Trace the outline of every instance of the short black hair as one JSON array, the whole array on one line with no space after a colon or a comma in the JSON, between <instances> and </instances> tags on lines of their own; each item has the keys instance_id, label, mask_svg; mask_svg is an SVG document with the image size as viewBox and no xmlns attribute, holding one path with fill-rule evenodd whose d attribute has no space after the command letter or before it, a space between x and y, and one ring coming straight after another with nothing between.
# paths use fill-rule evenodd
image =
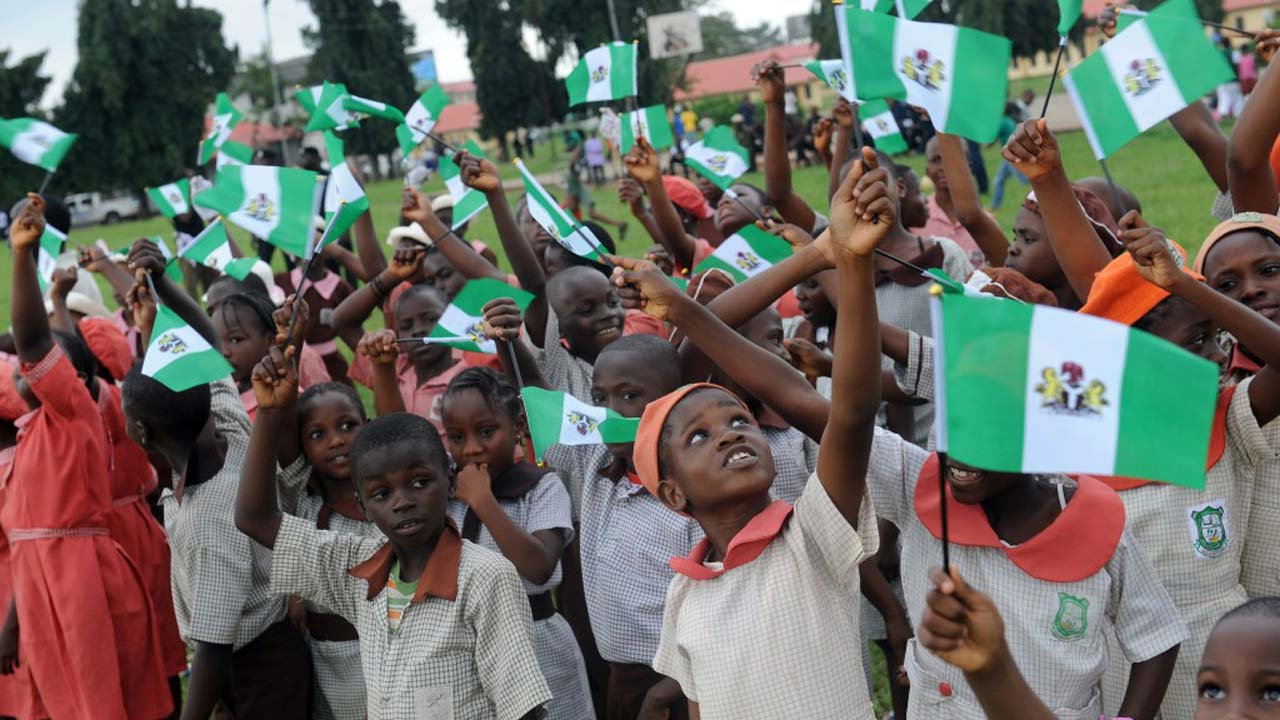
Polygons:
<instances>
[{"instance_id":1,"label":"short black hair","mask_svg":"<svg viewBox=\"0 0 1280 720\"><path fill-rule=\"evenodd\" d=\"M222 303L219 309L224 315L232 310L245 309L258 320L264 333L272 333L275 329L274 308L269 299L255 293L236 293L226 298Z\"/></svg>"},{"instance_id":2,"label":"short black hair","mask_svg":"<svg viewBox=\"0 0 1280 720\"><path fill-rule=\"evenodd\" d=\"M234 285L239 293L243 293L257 295L270 300L270 293L264 281L257 274L250 272L242 281L230 275L220 275L209 284L209 290L217 285L229 283Z\"/></svg>"},{"instance_id":3,"label":"short black hair","mask_svg":"<svg viewBox=\"0 0 1280 720\"><path fill-rule=\"evenodd\" d=\"M64 234L69 233L71 228L71 218L69 210L61 196L48 194L41 194L45 204L44 216L46 223Z\"/></svg>"},{"instance_id":4,"label":"short black hair","mask_svg":"<svg viewBox=\"0 0 1280 720\"><path fill-rule=\"evenodd\" d=\"M1161 301L1139 319L1133 323L1132 328L1153 334L1151 328L1178 310L1180 305L1195 307L1193 303L1176 295L1170 295Z\"/></svg>"},{"instance_id":5,"label":"short black hair","mask_svg":"<svg viewBox=\"0 0 1280 720\"><path fill-rule=\"evenodd\" d=\"M361 475L360 469L361 461L366 455L402 443L412 443L423 447L438 463L445 474L450 470L450 460L439 433L431 423L419 415L403 412L395 412L372 420L362 428L352 445L349 455L352 477L360 481Z\"/></svg>"},{"instance_id":6,"label":"short black hair","mask_svg":"<svg viewBox=\"0 0 1280 720\"><path fill-rule=\"evenodd\" d=\"M562 296L564 292L563 287L577 275L586 277L595 272L595 268L588 264L574 264L547 279L546 285L544 290L551 312L556 312L556 307L561 304ZM570 251L565 250L566 254L573 255Z\"/></svg>"},{"instance_id":7,"label":"short black hair","mask_svg":"<svg viewBox=\"0 0 1280 720\"><path fill-rule=\"evenodd\" d=\"M659 371L667 383L668 388L675 389L683 383L680 357L676 346L668 340L652 334L640 333L621 337L604 347L597 358L620 353L634 354L642 358L646 365Z\"/></svg>"},{"instance_id":8,"label":"short black hair","mask_svg":"<svg viewBox=\"0 0 1280 720\"><path fill-rule=\"evenodd\" d=\"M607 277L611 275L611 269L602 264L578 255L559 243L554 241L548 244L546 252L557 252L561 254L568 265L586 267L602 273ZM617 255L616 245L613 239L605 229L594 221L588 221L582 224L597 240L601 250L609 254Z\"/></svg>"},{"instance_id":9,"label":"short black hair","mask_svg":"<svg viewBox=\"0 0 1280 720\"><path fill-rule=\"evenodd\" d=\"M469 390L479 392L490 409L496 413L503 413L509 418L513 425L519 428L522 415L522 404L520 395L514 386L503 376L488 367L479 366L469 368L460 373L451 380L444 394L445 401L456 395Z\"/></svg>"},{"instance_id":10,"label":"short black hair","mask_svg":"<svg viewBox=\"0 0 1280 720\"><path fill-rule=\"evenodd\" d=\"M318 398L330 394L336 394L344 396L359 412L362 419L367 419L365 407L357 391L351 386L342 382L330 381L308 387L298 398L296 405L299 419L303 418L309 410L309 405Z\"/></svg>"},{"instance_id":11,"label":"short black hair","mask_svg":"<svg viewBox=\"0 0 1280 720\"><path fill-rule=\"evenodd\" d=\"M123 403L130 413L146 421L151 426L173 436L181 444L193 444L204 428L211 413L211 387L207 384L200 384L180 392L174 391L142 372L143 363L135 363L122 384Z\"/></svg>"},{"instance_id":12,"label":"short black hair","mask_svg":"<svg viewBox=\"0 0 1280 720\"><path fill-rule=\"evenodd\" d=\"M87 344L79 334L55 329L51 331L54 339L78 373L83 374L86 379L93 379L98 373L98 362Z\"/></svg>"},{"instance_id":13,"label":"short black hair","mask_svg":"<svg viewBox=\"0 0 1280 720\"><path fill-rule=\"evenodd\" d=\"M1262 617L1280 620L1280 597L1270 596L1265 596L1251 599L1224 614L1217 622L1215 626L1235 617Z\"/></svg>"},{"instance_id":14,"label":"short black hair","mask_svg":"<svg viewBox=\"0 0 1280 720\"><path fill-rule=\"evenodd\" d=\"M399 305L408 298L426 294L432 296L435 301L439 302L442 309L447 308L449 301L442 290L434 286L423 283L416 283L405 289L396 299L395 306L392 310L393 313L399 310Z\"/></svg>"}]
</instances>

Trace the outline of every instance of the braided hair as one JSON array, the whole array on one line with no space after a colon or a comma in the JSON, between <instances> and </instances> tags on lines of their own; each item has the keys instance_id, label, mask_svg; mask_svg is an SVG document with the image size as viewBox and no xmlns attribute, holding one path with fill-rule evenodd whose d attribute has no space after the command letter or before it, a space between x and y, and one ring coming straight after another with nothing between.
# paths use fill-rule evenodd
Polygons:
<instances>
[{"instance_id":1,"label":"braided hair","mask_svg":"<svg viewBox=\"0 0 1280 720\"><path fill-rule=\"evenodd\" d=\"M472 367L463 371L453 378L445 391L444 398L445 403L452 397L465 391L472 390L479 392L491 411L506 415L518 431L522 429L523 407L520 395L514 386L503 376L488 367Z\"/></svg>"}]
</instances>

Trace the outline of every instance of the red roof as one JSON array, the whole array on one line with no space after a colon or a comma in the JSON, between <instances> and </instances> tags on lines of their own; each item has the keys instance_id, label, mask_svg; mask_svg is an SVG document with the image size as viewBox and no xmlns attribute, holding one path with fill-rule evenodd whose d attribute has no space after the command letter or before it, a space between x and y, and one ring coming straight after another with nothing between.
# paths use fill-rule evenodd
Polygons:
<instances>
[{"instance_id":1,"label":"red roof","mask_svg":"<svg viewBox=\"0 0 1280 720\"><path fill-rule=\"evenodd\" d=\"M766 59L773 59L782 64L797 64L815 59L818 49L818 44L793 44L774 47L752 53L690 63L686 70L686 76L688 91L677 89L675 93L676 100L735 93L748 93L756 88L751 79L750 72L755 64ZM789 68L784 71L787 85L798 85L812 80L813 76L802 68Z\"/></svg>"},{"instance_id":2,"label":"red roof","mask_svg":"<svg viewBox=\"0 0 1280 720\"><path fill-rule=\"evenodd\" d=\"M1276 0L1223 0L1222 4L1225 12L1231 12L1276 4ZM1098 17L1106 7L1106 0L1085 0L1083 14L1088 17Z\"/></svg>"},{"instance_id":3,"label":"red roof","mask_svg":"<svg viewBox=\"0 0 1280 720\"><path fill-rule=\"evenodd\" d=\"M442 112L441 116L434 129L435 132L441 134L459 131L474 130L479 128L482 115L476 102L472 102L449 104ZM449 89L446 84L445 89Z\"/></svg>"},{"instance_id":4,"label":"red roof","mask_svg":"<svg viewBox=\"0 0 1280 720\"><path fill-rule=\"evenodd\" d=\"M450 83L441 83L441 88L447 93L458 93L473 92L477 89L474 81L459 81Z\"/></svg>"},{"instance_id":5,"label":"red roof","mask_svg":"<svg viewBox=\"0 0 1280 720\"><path fill-rule=\"evenodd\" d=\"M297 128L286 127L283 131L269 124L259 124L243 119L233 128L230 139L251 147L255 147L278 142L282 139L298 139L302 137L302 133ZM204 126L206 133L212 124L212 117L206 117Z\"/></svg>"}]
</instances>

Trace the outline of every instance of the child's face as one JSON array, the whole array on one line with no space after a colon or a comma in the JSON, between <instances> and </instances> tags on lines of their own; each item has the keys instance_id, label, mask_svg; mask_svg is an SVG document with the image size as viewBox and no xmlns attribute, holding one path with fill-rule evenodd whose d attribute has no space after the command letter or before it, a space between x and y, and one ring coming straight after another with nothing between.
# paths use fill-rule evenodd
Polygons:
<instances>
[{"instance_id":1,"label":"child's face","mask_svg":"<svg viewBox=\"0 0 1280 720\"><path fill-rule=\"evenodd\" d=\"M771 308L767 308L737 329L741 335L759 347L781 358L789 363L790 356L783 343L784 333L780 316L777 310Z\"/></svg>"},{"instance_id":2,"label":"child's face","mask_svg":"<svg viewBox=\"0 0 1280 720\"><path fill-rule=\"evenodd\" d=\"M820 285L816 277L810 277L797 286L795 290L798 304L806 320L815 327L830 326L835 321L835 311Z\"/></svg>"},{"instance_id":3,"label":"child's face","mask_svg":"<svg viewBox=\"0 0 1280 720\"><path fill-rule=\"evenodd\" d=\"M206 312L212 318L226 298L240 291L236 283L228 281L215 282L211 285L206 293ZM127 304L121 307L128 307Z\"/></svg>"},{"instance_id":4,"label":"child's face","mask_svg":"<svg viewBox=\"0 0 1280 720\"><path fill-rule=\"evenodd\" d=\"M960 503L970 505L979 503L1006 491L1016 483L1024 481L1027 477L1019 474L988 471L951 460L948 464L947 481L955 500Z\"/></svg>"},{"instance_id":5,"label":"child's face","mask_svg":"<svg viewBox=\"0 0 1280 720\"><path fill-rule=\"evenodd\" d=\"M479 390L467 390L447 395L443 406L442 415L446 443L450 454L458 466L488 464L491 477L497 477L511 465L518 439L517 430L512 420L505 412L491 406Z\"/></svg>"},{"instance_id":6,"label":"child's face","mask_svg":"<svg viewBox=\"0 0 1280 720\"><path fill-rule=\"evenodd\" d=\"M576 272L574 277L566 282L556 300L560 301L554 309L558 317L561 334L575 354L589 361L594 361L601 349L622 336L625 317L625 311L607 278L599 272Z\"/></svg>"},{"instance_id":7,"label":"child's face","mask_svg":"<svg viewBox=\"0 0 1280 720\"><path fill-rule=\"evenodd\" d=\"M456 271L440 251L428 253L423 262L423 284L436 288L442 292L448 300L452 300L467 281L466 277Z\"/></svg>"},{"instance_id":8,"label":"child's face","mask_svg":"<svg viewBox=\"0 0 1280 720\"><path fill-rule=\"evenodd\" d=\"M1269 237L1252 229L1228 234L1216 244L1205 259L1204 272L1208 285L1217 291L1248 306L1274 322L1280 322L1280 246Z\"/></svg>"},{"instance_id":9,"label":"child's face","mask_svg":"<svg viewBox=\"0 0 1280 720\"><path fill-rule=\"evenodd\" d=\"M751 414L733 397L718 388L693 392L678 403L668 416L662 432L662 443L667 473L659 487L659 495L668 506L698 516L727 504L767 495L776 474L770 447Z\"/></svg>"},{"instance_id":10,"label":"child's face","mask_svg":"<svg viewBox=\"0 0 1280 720\"><path fill-rule=\"evenodd\" d=\"M262 326L261 319L248 308L233 305L229 307L220 305L218 311L213 314L213 323L219 335L222 347L222 353L233 368L234 379L242 385L250 380L253 368L267 353L273 339L271 332Z\"/></svg>"},{"instance_id":11,"label":"child's face","mask_svg":"<svg viewBox=\"0 0 1280 720\"><path fill-rule=\"evenodd\" d=\"M359 499L366 515L393 544L400 547L422 546L431 542L444 523L453 482L444 458L435 456L418 443L399 442L359 459L359 471L354 475Z\"/></svg>"},{"instance_id":12,"label":"child's face","mask_svg":"<svg viewBox=\"0 0 1280 720\"><path fill-rule=\"evenodd\" d=\"M932 137L926 144L926 174L933 183L937 192L946 192L948 187L943 167L942 158L938 140Z\"/></svg>"},{"instance_id":13,"label":"child's face","mask_svg":"<svg viewBox=\"0 0 1280 720\"><path fill-rule=\"evenodd\" d=\"M1197 307L1186 301L1174 302L1172 309L1164 316L1147 327L1149 332L1211 362L1218 365L1221 373L1225 371L1229 357L1220 337L1220 331L1216 323Z\"/></svg>"},{"instance_id":14,"label":"child's face","mask_svg":"<svg viewBox=\"0 0 1280 720\"><path fill-rule=\"evenodd\" d=\"M1280 625L1270 616L1236 616L1221 622L1212 632L1205 647L1197 679L1199 698L1194 720L1259 720L1280 718Z\"/></svg>"},{"instance_id":15,"label":"child's face","mask_svg":"<svg viewBox=\"0 0 1280 720\"><path fill-rule=\"evenodd\" d=\"M593 405L607 407L624 417L633 418L641 417L646 406L651 402L676 389L660 370L639 353L629 352L609 352L600 356L595 363L592 383L591 398ZM607 445L613 457L627 460L631 459L633 443Z\"/></svg>"},{"instance_id":16,"label":"child's face","mask_svg":"<svg viewBox=\"0 0 1280 720\"><path fill-rule=\"evenodd\" d=\"M721 233L723 237L727 238L755 221L755 216L742 205L745 204L762 215L764 209L759 194L752 188L740 185L735 185L730 188L737 196L737 200L731 197L728 192L722 195L716 207L714 220L717 228Z\"/></svg>"},{"instance_id":17,"label":"child's face","mask_svg":"<svg viewBox=\"0 0 1280 720\"><path fill-rule=\"evenodd\" d=\"M522 234L530 243L536 258L545 265L545 253L548 247L554 240L550 234L536 222L526 208L521 209L518 220Z\"/></svg>"},{"instance_id":18,"label":"child's face","mask_svg":"<svg viewBox=\"0 0 1280 720\"><path fill-rule=\"evenodd\" d=\"M321 477L337 480L350 479L349 450L365 421L364 415L359 408L352 405L350 398L340 393L333 392L318 396L311 400L302 416L301 438L303 451L309 464Z\"/></svg>"},{"instance_id":19,"label":"child's face","mask_svg":"<svg viewBox=\"0 0 1280 720\"><path fill-rule=\"evenodd\" d=\"M1050 289L1059 287L1065 283L1065 277L1046 235L1042 216L1025 208L1019 208L1014 225L1014 240L1009 249L1006 267L1017 271L1029 279Z\"/></svg>"},{"instance_id":20,"label":"child's face","mask_svg":"<svg viewBox=\"0 0 1280 720\"><path fill-rule=\"evenodd\" d=\"M445 309L444 303L436 292L411 290L404 293L398 301L394 312L397 336L401 338L419 338L428 336L436 327ZM451 347L438 343L414 343L407 347L407 355L416 364L432 365L440 361L451 352Z\"/></svg>"},{"instance_id":21,"label":"child's face","mask_svg":"<svg viewBox=\"0 0 1280 720\"><path fill-rule=\"evenodd\" d=\"M928 210L927 201L920 188L919 180L914 172L905 172L899 179L900 209L902 226L909 228L922 226L928 222Z\"/></svg>"}]
</instances>

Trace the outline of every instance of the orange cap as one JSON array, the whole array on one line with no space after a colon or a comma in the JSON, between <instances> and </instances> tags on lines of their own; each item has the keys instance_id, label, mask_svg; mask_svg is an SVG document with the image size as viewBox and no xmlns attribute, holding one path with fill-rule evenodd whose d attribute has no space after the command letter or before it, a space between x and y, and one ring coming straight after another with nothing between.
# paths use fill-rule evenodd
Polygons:
<instances>
[{"instance_id":1,"label":"orange cap","mask_svg":"<svg viewBox=\"0 0 1280 720\"><path fill-rule=\"evenodd\" d=\"M86 317L79 322L79 330L94 357L111 375L118 382L123 381L133 364L134 359L127 338L112 321L106 318Z\"/></svg>"},{"instance_id":2,"label":"orange cap","mask_svg":"<svg viewBox=\"0 0 1280 720\"><path fill-rule=\"evenodd\" d=\"M0 361L0 420L13 421L27 413L30 409L18 392L13 375L14 371L13 365L7 362Z\"/></svg>"},{"instance_id":3,"label":"orange cap","mask_svg":"<svg viewBox=\"0 0 1280 720\"><path fill-rule=\"evenodd\" d=\"M1147 281L1141 277L1132 258L1127 252L1111 261L1095 278L1086 303L1078 312L1108 319L1126 325L1132 325L1143 317L1162 301L1170 296L1169 292ZM1185 251L1176 243L1169 241L1175 257L1184 267L1184 271L1198 280L1204 280L1199 274L1185 268Z\"/></svg>"},{"instance_id":4,"label":"orange cap","mask_svg":"<svg viewBox=\"0 0 1280 720\"><path fill-rule=\"evenodd\" d=\"M1205 261L1210 251L1221 239L1235 232L1252 229L1256 229L1280 239L1280 217L1263 213L1251 212L1242 212L1234 215L1214 228L1206 238L1199 249L1193 267L1196 272L1203 273Z\"/></svg>"},{"instance_id":5,"label":"orange cap","mask_svg":"<svg viewBox=\"0 0 1280 720\"><path fill-rule=\"evenodd\" d=\"M641 482L650 493L657 497L657 488L661 479L659 468L659 447L662 430L669 415L677 404L689 394L697 389L715 389L722 390L742 403L733 393L719 385L708 383L692 383L682 387L649 403L644 410L638 428L632 456L636 470Z\"/></svg>"}]
</instances>

